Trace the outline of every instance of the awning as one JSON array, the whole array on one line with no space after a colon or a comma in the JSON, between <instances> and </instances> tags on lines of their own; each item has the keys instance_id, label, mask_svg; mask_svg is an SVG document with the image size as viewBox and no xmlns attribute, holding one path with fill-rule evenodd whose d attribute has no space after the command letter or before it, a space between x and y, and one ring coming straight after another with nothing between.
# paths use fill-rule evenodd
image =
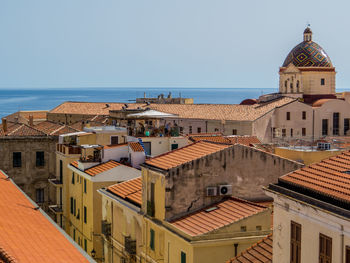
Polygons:
<instances>
[{"instance_id":1,"label":"awning","mask_svg":"<svg viewBox=\"0 0 350 263\"><path fill-rule=\"evenodd\" d=\"M171 118L178 117L178 115L170 114L171 113L166 113L154 110L148 110L138 113L131 114L127 115L127 117L142 118Z\"/></svg>"}]
</instances>

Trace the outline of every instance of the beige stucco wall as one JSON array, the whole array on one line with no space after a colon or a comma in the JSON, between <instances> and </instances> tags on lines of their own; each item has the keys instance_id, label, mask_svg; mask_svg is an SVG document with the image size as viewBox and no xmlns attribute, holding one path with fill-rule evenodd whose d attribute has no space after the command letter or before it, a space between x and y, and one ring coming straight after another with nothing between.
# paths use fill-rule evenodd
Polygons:
<instances>
[{"instance_id":1,"label":"beige stucco wall","mask_svg":"<svg viewBox=\"0 0 350 263\"><path fill-rule=\"evenodd\" d=\"M345 263L345 247L350 245L350 221L328 212L306 204L298 202L280 195L271 194L269 195L274 196L274 214L273 247L273 262L286 263L290 263L290 238L291 220L301 225L301 262L318 262L319 248L319 237L320 233L332 238L332 262ZM344 235L344 241L341 240Z\"/></svg>"},{"instance_id":2,"label":"beige stucco wall","mask_svg":"<svg viewBox=\"0 0 350 263\"><path fill-rule=\"evenodd\" d=\"M178 144L178 148L181 148L189 144L188 138L184 137L142 137L142 141L145 142L151 142L151 156L155 157L161 154L171 151L171 145L174 144Z\"/></svg>"}]
</instances>

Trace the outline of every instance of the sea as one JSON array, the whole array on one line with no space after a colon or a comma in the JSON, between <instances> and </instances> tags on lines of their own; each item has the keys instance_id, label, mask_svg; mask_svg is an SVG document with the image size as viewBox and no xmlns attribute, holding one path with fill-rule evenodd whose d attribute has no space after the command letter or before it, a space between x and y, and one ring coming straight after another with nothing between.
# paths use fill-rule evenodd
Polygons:
<instances>
[{"instance_id":1,"label":"sea","mask_svg":"<svg viewBox=\"0 0 350 263\"><path fill-rule=\"evenodd\" d=\"M173 97L194 98L194 103L203 104L238 104L243 100L249 98L257 98L263 94L273 93L278 89L240 88L121 88L69 88L59 89L55 88L45 89L0 89L0 118L18 111L37 110L50 110L62 103L66 101L95 102L117 102L130 103L135 102L135 98L143 97L145 93L147 97L156 97L160 94L167 96L170 91Z\"/></svg>"}]
</instances>

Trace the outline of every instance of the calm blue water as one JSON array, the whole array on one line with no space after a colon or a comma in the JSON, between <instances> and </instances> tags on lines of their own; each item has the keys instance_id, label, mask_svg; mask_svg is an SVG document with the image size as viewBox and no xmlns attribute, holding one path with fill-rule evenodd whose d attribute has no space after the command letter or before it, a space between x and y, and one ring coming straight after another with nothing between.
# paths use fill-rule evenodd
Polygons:
<instances>
[{"instance_id":1,"label":"calm blue water","mask_svg":"<svg viewBox=\"0 0 350 263\"><path fill-rule=\"evenodd\" d=\"M277 91L273 89L245 89L235 88L231 89L209 88L167 88L163 89L159 88L84 88L77 89L21 89L0 89L0 118L7 115L20 110L48 110L52 109L65 101L79 101L102 102L131 102L138 97L143 97L145 91L148 97L154 97L162 93L167 96L170 91L174 97L178 97L180 93L182 97L194 98L194 103L209 103L232 104L236 104L247 98L258 98L261 94L265 94Z\"/></svg>"}]
</instances>

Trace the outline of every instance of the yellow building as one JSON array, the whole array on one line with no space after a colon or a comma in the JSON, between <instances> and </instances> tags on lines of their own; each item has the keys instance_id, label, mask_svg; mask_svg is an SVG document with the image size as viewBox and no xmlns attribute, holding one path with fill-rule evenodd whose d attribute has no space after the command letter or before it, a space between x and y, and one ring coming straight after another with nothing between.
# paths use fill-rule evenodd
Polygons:
<instances>
[{"instance_id":1,"label":"yellow building","mask_svg":"<svg viewBox=\"0 0 350 263\"><path fill-rule=\"evenodd\" d=\"M324 159L340 154L345 149L332 149L324 150L318 149L315 147L309 147L298 146L294 147L276 147L274 150L276 155L289 159L300 162L306 165L310 165L310 164L319 162Z\"/></svg>"},{"instance_id":2,"label":"yellow building","mask_svg":"<svg viewBox=\"0 0 350 263\"><path fill-rule=\"evenodd\" d=\"M235 157L241 157L239 150L243 147L243 154L249 147L227 145L204 142L199 142L148 160L142 167L142 177L98 190L102 197L102 217L106 230L104 236L104 256L107 262L194 262L222 262L237 255L244 250L271 233L271 208L238 198L232 197L232 189L240 187L234 185L234 181L229 181L233 176L231 171L227 176L216 168L216 164L220 163L220 168L228 171L232 170L230 156L224 157L226 152L231 151L235 148ZM255 163L258 168L260 161L266 165L271 155L258 151L259 157ZM262 160L261 155L266 155L266 159ZM283 160L285 165L291 161ZM175 168L168 169L167 164ZM250 176L247 168L246 177ZM249 171L256 175L259 169L255 172ZM269 172L276 168L270 167ZM203 175L194 175L198 173Z\"/></svg>"}]
</instances>

